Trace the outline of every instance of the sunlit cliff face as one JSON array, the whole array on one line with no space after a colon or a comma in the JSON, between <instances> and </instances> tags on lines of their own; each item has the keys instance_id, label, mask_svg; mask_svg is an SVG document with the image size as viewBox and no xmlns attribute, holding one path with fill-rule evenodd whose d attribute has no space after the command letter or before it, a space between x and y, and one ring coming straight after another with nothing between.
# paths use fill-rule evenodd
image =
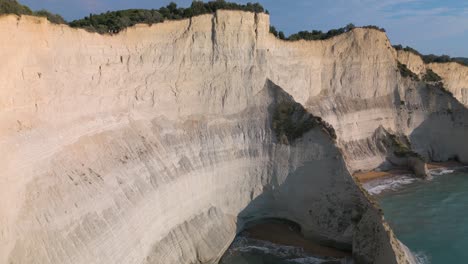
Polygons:
<instances>
[{"instance_id":1,"label":"sunlit cliff face","mask_svg":"<svg viewBox=\"0 0 468 264\"><path fill-rule=\"evenodd\" d=\"M374 134L381 128L408 136L416 150L428 158L443 160L456 157L460 160L468 160L467 148L463 139L467 132L466 108L459 102L439 89L400 76L397 67L397 54L384 34L376 30L357 29L326 41L284 42L269 34L269 19L267 15L232 11L219 11L215 14L148 26L139 25L112 36L95 34L49 23L40 18L4 16L0 20L0 41L0 94L0 147L5 155L0 163L0 263L211 263L217 261L237 233L250 221L269 217L286 218L299 224L305 236L351 249L358 263L404 263L408 259L398 241L350 175L350 171L374 168L386 162L388 151L379 147ZM280 102L298 103L303 110L328 122L336 133L336 141L321 123L309 127L292 140L281 140L273 124L274 110ZM461 87L461 79L446 87ZM431 65L450 84L451 79Z\"/></svg>"}]
</instances>

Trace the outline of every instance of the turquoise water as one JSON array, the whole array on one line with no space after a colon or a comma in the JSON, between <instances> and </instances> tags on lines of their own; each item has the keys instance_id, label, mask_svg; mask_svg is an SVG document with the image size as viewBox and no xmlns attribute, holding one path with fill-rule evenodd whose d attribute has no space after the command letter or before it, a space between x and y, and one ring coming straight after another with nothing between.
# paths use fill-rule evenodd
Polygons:
<instances>
[{"instance_id":1,"label":"turquoise water","mask_svg":"<svg viewBox=\"0 0 468 264\"><path fill-rule=\"evenodd\" d=\"M412 176L404 175L389 179L379 180L365 184L366 189L373 193L384 211L385 217L395 232L398 238L415 253L422 264L439 264L468 263L468 170L465 171L436 176L430 181L415 180ZM323 259L308 255L302 249L292 247L273 244L269 242L252 239L244 236L238 236L222 260L220 264L292 264L296 263L309 264L352 263L343 259Z\"/></svg>"},{"instance_id":2,"label":"turquoise water","mask_svg":"<svg viewBox=\"0 0 468 264\"><path fill-rule=\"evenodd\" d=\"M431 181L417 181L402 187L398 190L385 193L376 197L380 204L387 220L400 240L419 256L424 256L426 263L437 264L468 263L468 171L437 176Z\"/></svg>"}]
</instances>

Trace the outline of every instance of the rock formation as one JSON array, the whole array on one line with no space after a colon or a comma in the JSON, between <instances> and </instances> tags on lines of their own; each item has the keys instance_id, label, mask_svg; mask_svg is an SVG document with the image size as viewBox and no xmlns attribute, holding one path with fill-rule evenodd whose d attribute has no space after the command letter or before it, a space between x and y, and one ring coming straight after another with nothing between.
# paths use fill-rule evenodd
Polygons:
<instances>
[{"instance_id":1,"label":"rock formation","mask_svg":"<svg viewBox=\"0 0 468 264\"><path fill-rule=\"evenodd\" d=\"M384 33L369 29L357 29L329 40L285 42L270 35L268 15L233 11L219 11L215 14L152 25L138 25L113 36L94 34L60 25L53 25L41 18L8 16L0 17L0 84L0 146L5 156L0 163L0 263L216 263L237 233L249 222L268 217L284 218L299 223L305 236L338 247L352 249L357 263L408 263L411 257L384 222L382 215L351 177L350 172L371 169L385 164L388 153L373 136L380 127L397 135L407 136L414 150L427 159L468 161L466 102L466 68L456 65L407 65L411 69L429 67L442 76L447 87L459 101L439 87L401 77L396 62L405 59L393 49ZM283 140L273 124L275 108L284 102L301 108L312 115L294 119L294 136ZM329 127L317 117L327 121L336 133L336 141ZM458 75L444 67L460 67ZM302 121L314 121L301 129Z\"/></svg>"},{"instance_id":2,"label":"rock formation","mask_svg":"<svg viewBox=\"0 0 468 264\"><path fill-rule=\"evenodd\" d=\"M445 89L451 92L456 99L466 106L468 106L468 67L455 62L445 63L435 63L425 64L419 56L407 51L401 50L398 53L398 60L402 63L407 65L410 70L422 77L429 69L433 71L437 74L442 77Z\"/></svg>"}]
</instances>

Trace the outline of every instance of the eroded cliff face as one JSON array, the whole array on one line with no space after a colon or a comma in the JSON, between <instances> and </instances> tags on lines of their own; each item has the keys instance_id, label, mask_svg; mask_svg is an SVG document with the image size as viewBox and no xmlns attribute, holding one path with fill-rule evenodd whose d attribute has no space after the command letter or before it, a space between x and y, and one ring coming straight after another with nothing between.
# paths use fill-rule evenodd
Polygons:
<instances>
[{"instance_id":1,"label":"eroded cliff face","mask_svg":"<svg viewBox=\"0 0 468 264\"><path fill-rule=\"evenodd\" d=\"M397 55L384 34L378 31L358 29L326 41L284 42L269 34L268 15L219 10L215 15L205 15L186 20L167 22L151 26L139 25L113 36L103 36L52 24L38 18L9 16L0 18L0 84L0 146L5 157L0 161L0 263L215 263L234 237L250 221L271 217L285 218L300 224L305 235L339 247L352 248L355 258L363 263L405 263L408 259L403 248L383 222L382 217L354 182L348 171L374 168L385 162L386 154L372 138L379 127L409 136L415 148L425 155L442 160L453 157L468 161L464 137L467 133L466 109L453 98L439 89L401 77L397 70ZM322 117L336 129L336 142L319 125L288 144L281 144L272 128L272 110L279 98L300 104L312 114Z\"/></svg>"},{"instance_id":2,"label":"eroded cliff face","mask_svg":"<svg viewBox=\"0 0 468 264\"><path fill-rule=\"evenodd\" d=\"M468 67L455 62L445 63L435 63L425 64L421 58L421 57L410 52L399 50L398 53L398 60L402 63L407 65L410 70L422 77L426 72L429 68L437 74L443 79L444 88L451 92L456 99L466 106L468 106Z\"/></svg>"}]
</instances>

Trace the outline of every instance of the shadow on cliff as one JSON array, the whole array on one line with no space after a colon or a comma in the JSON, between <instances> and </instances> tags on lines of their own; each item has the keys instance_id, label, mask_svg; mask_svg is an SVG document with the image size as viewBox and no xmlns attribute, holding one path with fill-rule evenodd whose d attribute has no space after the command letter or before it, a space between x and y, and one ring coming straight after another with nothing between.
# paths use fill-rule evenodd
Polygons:
<instances>
[{"instance_id":1,"label":"shadow on cliff","mask_svg":"<svg viewBox=\"0 0 468 264\"><path fill-rule=\"evenodd\" d=\"M270 140L267 144L271 160L267 169L267 179L262 179L262 189L258 195L252 190L251 201L238 216L236 234L256 224L280 219L288 221L290 226L297 224L298 228L304 237L312 242L351 253L354 227L366 209L362 195L348 171L341 153L335 143L335 134L333 128L321 119L310 114L288 94L271 81L267 81L264 90L258 94L265 110L265 118L270 130Z\"/></svg>"},{"instance_id":2,"label":"shadow on cliff","mask_svg":"<svg viewBox=\"0 0 468 264\"><path fill-rule=\"evenodd\" d=\"M454 160L468 165L468 109L462 104L449 92L439 85L432 85L428 84L418 90L422 103L423 110L428 113L425 119L409 136L413 147L415 151L422 155L428 160L438 162Z\"/></svg>"}]
</instances>

